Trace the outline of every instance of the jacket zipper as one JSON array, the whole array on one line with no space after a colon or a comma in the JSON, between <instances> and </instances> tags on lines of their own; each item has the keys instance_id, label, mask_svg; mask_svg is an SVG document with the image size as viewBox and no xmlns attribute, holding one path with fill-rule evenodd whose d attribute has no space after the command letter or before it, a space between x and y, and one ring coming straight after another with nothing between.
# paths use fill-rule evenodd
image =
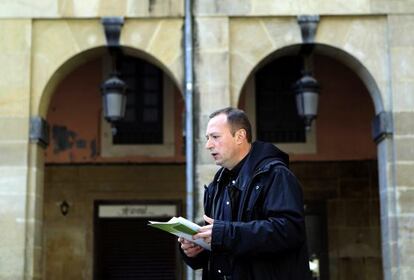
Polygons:
<instances>
[{"instance_id":1,"label":"jacket zipper","mask_svg":"<svg viewBox=\"0 0 414 280\"><path fill-rule=\"evenodd\" d=\"M243 197L243 198L242 202L240 206L241 211L239 211L238 215L238 219L240 222L243 214L243 210L242 209L244 208L247 197L248 196L246 192ZM246 189L247 191L250 190L250 187L253 181L256 177L257 176L263 173L268 172L268 170L259 170L258 172L253 175L251 179L250 179Z\"/></svg>"}]
</instances>

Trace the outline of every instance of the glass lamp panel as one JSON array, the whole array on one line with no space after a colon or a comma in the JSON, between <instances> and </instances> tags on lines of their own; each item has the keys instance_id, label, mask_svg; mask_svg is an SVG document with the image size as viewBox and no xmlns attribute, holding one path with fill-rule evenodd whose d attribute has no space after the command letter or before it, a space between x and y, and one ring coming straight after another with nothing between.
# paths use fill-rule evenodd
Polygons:
<instances>
[{"instance_id":1,"label":"glass lamp panel","mask_svg":"<svg viewBox=\"0 0 414 280\"><path fill-rule=\"evenodd\" d=\"M309 91L305 91L307 92L302 93L303 99L303 112L305 116L316 116L318 107L318 94L315 92Z\"/></svg>"},{"instance_id":2,"label":"glass lamp panel","mask_svg":"<svg viewBox=\"0 0 414 280\"><path fill-rule=\"evenodd\" d=\"M299 116L303 117L304 115L304 106L303 97L303 93L299 94L296 94L296 100L297 112Z\"/></svg>"},{"instance_id":3,"label":"glass lamp panel","mask_svg":"<svg viewBox=\"0 0 414 280\"><path fill-rule=\"evenodd\" d=\"M116 92L109 92L105 94L104 101L104 107L105 117L110 120L118 120L122 118L125 111L125 96Z\"/></svg>"}]
</instances>

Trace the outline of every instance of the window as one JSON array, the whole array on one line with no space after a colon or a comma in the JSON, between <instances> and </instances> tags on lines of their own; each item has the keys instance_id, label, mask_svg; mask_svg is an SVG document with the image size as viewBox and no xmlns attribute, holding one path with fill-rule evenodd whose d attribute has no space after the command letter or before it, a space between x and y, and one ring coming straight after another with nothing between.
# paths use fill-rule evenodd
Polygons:
<instances>
[{"instance_id":1,"label":"window","mask_svg":"<svg viewBox=\"0 0 414 280\"><path fill-rule=\"evenodd\" d=\"M144 156L153 158L162 157L170 157L175 155L175 140L174 131L176 123L175 112L176 108L175 103L175 97L177 94L177 90L170 78L159 68L148 62L138 58L126 56L119 65L122 70L122 78L127 84L128 88L127 104L125 120L117 125L117 134L113 136L110 124L101 116L101 147L100 152L102 157ZM103 62L103 79L108 76L110 65L110 57L104 57Z\"/></svg>"},{"instance_id":2,"label":"window","mask_svg":"<svg viewBox=\"0 0 414 280\"><path fill-rule=\"evenodd\" d=\"M316 153L316 133L317 129L316 122L312 122L311 129L307 132L303 122L298 116L296 110L295 98L292 89L292 85L301 76L302 62L300 57L287 56L273 61L258 70L251 78L247 80L243 92L243 97L240 101L240 106L244 109L252 124L253 139L267 141L273 143L286 152L293 154L312 154Z\"/></svg>"},{"instance_id":3,"label":"window","mask_svg":"<svg viewBox=\"0 0 414 280\"><path fill-rule=\"evenodd\" d=\"M296 109L295 97L292 88L293 84L301 77L302 61L301 57L293 56L288 56L277 59L266 65L257 72L255 81L256 95L257 139L268 142L279 143L306 142L305 128L303 120L298 115Z\"/></svg>"},{"instance_id":4,"label":"window","mask_svg":"<svg viewBox=\"0 0 414 280\"><path fill-rule=\"evenodd\" d=\"M128 56L124 56L120 63L120 73L122 73L122 79L127 83L127 101L125 119L116 124L117 132L113 137L113 143L117 145L128 144L163 144L163 93L163 73L158 67L141 59Z\"/></svg>"}]
</instances>

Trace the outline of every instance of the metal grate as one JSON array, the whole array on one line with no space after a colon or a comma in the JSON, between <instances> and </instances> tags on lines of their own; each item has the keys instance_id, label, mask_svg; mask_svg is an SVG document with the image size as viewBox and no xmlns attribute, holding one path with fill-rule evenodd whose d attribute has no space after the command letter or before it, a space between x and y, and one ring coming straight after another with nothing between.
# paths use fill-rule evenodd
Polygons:
<instances>
[{"instance_id":1,"label":"metal grate","mask_svg":"<svg viewBox=\"0 0 414 280\"><path fill-rule=\"evenodd\" d=\"M302 119L298 116L296 108L295 97L292 91L292 84L301 77L302 61L301 57L291 56L281 58L277 59L266 65L257 72L255 77L256 85L256 104L257 136L258 140L276 143L306 142L305 127Z\"/></svg>"},{"instance_id":2,"label":"metal grate","mask_svg":"<svg viewBox=\"0 0 414 280\"><path fill-rule=\"evenodd\" d=\"M176 262L177 245L176 240L173 236L153 228L147 227L148 219L138 218L101 218L96 220L95 237L95 280L107 280L150 279L169 280L177 279Z\"/></svg>"},{"instance_id":3,"label":"metal grate","mask_svg":"<svg viewBox=\"0 0 414 280\"><path fill-rule=\"evenodd\" d=\"M117 132L113 139L114 144L163 144L163 73L161 69L141 59L129 56L125 56L121 59L120 66L122 78L127 83L127 103L125 116L124 120L116 124Z\"/></svg>"}]
</instances>

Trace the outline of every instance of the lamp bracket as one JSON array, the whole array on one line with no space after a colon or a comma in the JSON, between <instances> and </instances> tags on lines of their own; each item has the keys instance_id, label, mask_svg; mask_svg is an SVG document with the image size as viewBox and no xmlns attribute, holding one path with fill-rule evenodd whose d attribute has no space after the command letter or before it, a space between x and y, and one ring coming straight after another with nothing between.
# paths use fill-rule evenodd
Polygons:
<instances>
[{"instance_id":1,"label":"lamp bracket","mask_svg":"<svg viewBox=\"0 0 414 280\"><path fill-rule=\"evenodd\" d=\"M30 118L30 129L29 138L31 142L38 144L43 148L47 147L49 143L49 126L47 122L42 117L38 116L34 116Z\"/></svg>"},{"instance_id":2,"label":"lamp bracket","mask_svg":"<svg viewBox=\"0 0 414 280\"><path fill-rule=\"evenodd\" d=\"M310 44L314 43L314 41L318 24L320 20L320 16L318 15L300 15L297 17L297 21L300 27L301 31L302 38L302 42L306 44Z\"/></svg>"},{"instance_id":3,"label":"lamp bracket","mask_svg":"<svg viewBox=\"0 0 414 280\"><path fill-rule=\"evenodd\" d=\"M102 17L101 22L103 24L107 43L107 45L110 49L113 48L117 49L120 45L120 36L122 27L124 23L124 17Z\"/></svg>"},{"instance_id":4,"label":"lamp bracket","mask_svg":"<svg viewBox=\"0 0 414 280\"><path fill-rule=\"evenodd\" d=\"M375 116L372 122L372 137L374 141L378 144L379 143L387 137L392 135L393 133L392 118L392 113L383 111L381 112Z\"/></svg>"}]
</instances>

